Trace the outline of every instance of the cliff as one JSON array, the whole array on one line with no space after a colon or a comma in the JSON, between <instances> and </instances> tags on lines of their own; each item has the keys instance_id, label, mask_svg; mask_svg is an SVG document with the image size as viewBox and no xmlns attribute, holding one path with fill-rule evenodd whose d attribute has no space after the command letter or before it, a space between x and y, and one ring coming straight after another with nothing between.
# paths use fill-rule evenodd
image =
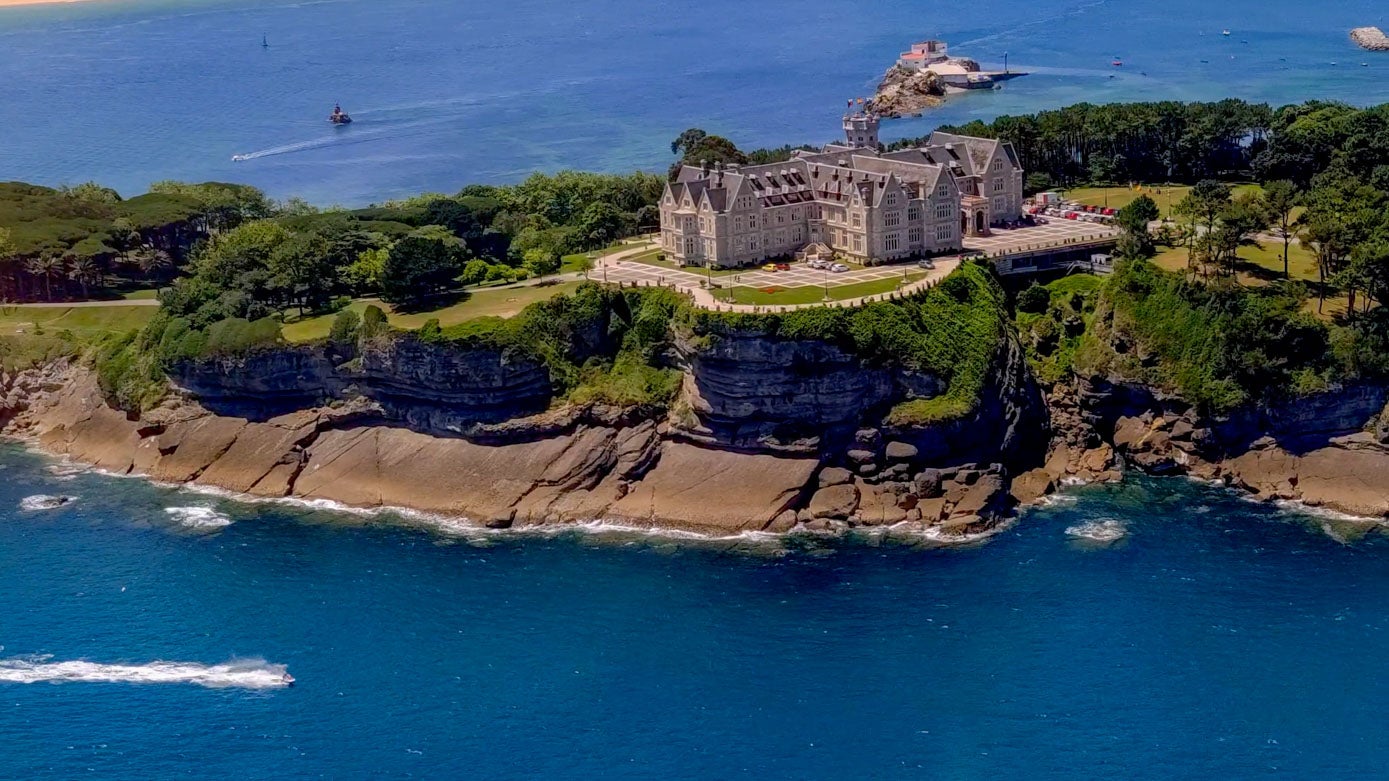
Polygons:
<instances>
[{"instance_id":1,"label":"cliff","mask_svg":"<svg viewBox=\"0 0 1389 781\"><path fill-rule=\"evenodd\" d=\"M177 390L153 409L131 414L110 405L89 368L59 363L42 371L4 377L6 433L112 472L215 486L256 496L331 500L361 507L400 506L497 527L604 520L717 534L894 525L906 530L964 533L988 529L1007 509L1006 483L1024 422L1035 419L1037 396L1012 341L1001 342L980 403L967 418L935 426L887 427L883 417L901 401L935 397L946 390L947 379L927 371L876 364L833 343L811 338L791 339L745 327L713 338L684 329L675 334L670 358L683 374L680 393L668 406L643 408L566 402L545 364L521 351L422 339L400 332L362 340L354 351L332 345L288 346L182 362L170 373Z\"/></svg>"},{"instance_id":2,"label":"cliff","mask_svg":"<svg viewBox=\"0 0 1389 781\"><path fill-rule=\"evenodd\" d=\"M929 71L914 71L894 65L884 75L871 101L872 109L875 113L885 117L899 117L908 116L941 104L946 93L945 86L936 73Z\"/></svg>"}]
</instances>

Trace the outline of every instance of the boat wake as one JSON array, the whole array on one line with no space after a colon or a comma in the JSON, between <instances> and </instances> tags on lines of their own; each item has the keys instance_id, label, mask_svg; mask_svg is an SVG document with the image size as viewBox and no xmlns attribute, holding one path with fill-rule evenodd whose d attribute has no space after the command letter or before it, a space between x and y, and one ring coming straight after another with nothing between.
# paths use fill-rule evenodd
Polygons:
<instances>
[{"instance_id":1,"label":"boat wake","mask_svg":"<svg viewBox=\"0 0 1389 781\"><path fill-rule=\"evenodd\" d=\"M165 512L184 527L196 530L208 530L221 528L231 525L232 521L228 516L210 507L202 506L165 507Z\"/></svg>"},{"instance_id":2,"label":"boat wake","mask_svg":"<svg viewBox=\"0 0 1389 781\"><path fill-rule=\"evenodd\" d=\"M1068 536L1079 539L1102 544L1112 543L1126 536L1127 529L1123 522L1115 519L1102 519L1083 523L1068 528L1064 531Z\"/></svg>"},{"instance_id":3,"label":"boat wake","mask_svg":"<svg viewBox=\"0 0 1389 781\"><path fill-rule=\"evenodd\" d=\"M236 660L222 664L208 665L193 663L156 661L141 665L106 664L84 661L50 662L47 657L0 659L0 683L58 683L79 682L98 683L191 684L212 688L272 689L289 687L293 682L284 665L268 663L261 659Z\"/></svg>"},{"instance_id":4,"label":"boat wake","mask_svg":"<svg viewBox=\"0 0 1389 781\"><path fill-rule=\"evenodd\" d=\"M391 122L369 129L353 128L350 132L344 131L335 132L316 138L281 145L246 153L231 155L233 163L304 152L329 147L340 147L408 137L428 132L434 127L450 122L450 118L441 118L399 122ZM360 116L371 112L360 112Z\"/></svg>"}]
</instances>

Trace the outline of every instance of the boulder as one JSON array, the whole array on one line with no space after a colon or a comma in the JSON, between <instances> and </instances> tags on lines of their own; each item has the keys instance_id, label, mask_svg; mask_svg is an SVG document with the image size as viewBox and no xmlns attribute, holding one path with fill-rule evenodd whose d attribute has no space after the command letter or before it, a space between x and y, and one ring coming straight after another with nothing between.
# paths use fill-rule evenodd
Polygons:
<instances>
[{"instance_id":1,"label":"boulder","mask_svg":"<svg viewBox=\"0 0 1389 781\"><path fill-rule=\"evenodd\" d=\"M933 469L925 469L918 473L914 480L916 493L922 497L937 497L941 495L942 478L939 470Z\"/></svg>"},{"instance_id":2,"label":"boulder","mask_svg":"<svg viewBox=\"0 0 1389 781\"><path fill-rule=\"evenodd\" d=\"M1029 504L1055 491L1055 481L1044 467L1025 472L1013 479L1010 488L1011 495L1019 504Z\"/></svg>"},{"instance_id":3,"label":"boulder","mask_svg":"<svg viewBox=\"0 0 1389 781\"><path fill-rule=\"evenodd\" d=\"M982 516L995 514L1002 509L1003 499L1006 495L1002 477L994 474L987 474L980 477L977 482L970 486L964 495L951 510L951 518L972 515Z\"/></svg>"},{"instance_id":4,"label":"boulder","mask_svg":"<svg viewBox=\"0 0 1389 781\"><path fill-rule=\"evenodd\" d=\"M822 488L816 491L811 500L808 508L812 516L816 518L823 518L846 519L855 512L858 507L860 494L858 488L852 484L839 484Z\"/></svg>"},{"instance_id":5,"label":"boulder","mask_svg":"<svg viewBox=\"0 0 1389 781\"><path fill-rule=\"evenodd\" d=\"M916 458L918 454L918 449L913 445L899 441L892 441L887 444L885 450L885 456L890 461L898 462L909 461Z\"/></svg>"},{"instance_id":6,"label":"boulder","mask_svg":"<svg viewBox=\"0 0 1389 781\"><path fill-rule=\"evenodd\" d=\"M818 479L818 487L847 484L853 481L853 475L849 470L838 467L827 467L821 470Z\"/></svg>"},{"instance_id":7,"label":"boulder","mask_svg":"<svg viewBox=\"0 0 1389 781\"><path fill-rule=\"evenodd\" d=\"M852 449L845 454L851 463L858 465L874 462L876 456L874 452L861 449Z\"/></svg>"}]
</instances>

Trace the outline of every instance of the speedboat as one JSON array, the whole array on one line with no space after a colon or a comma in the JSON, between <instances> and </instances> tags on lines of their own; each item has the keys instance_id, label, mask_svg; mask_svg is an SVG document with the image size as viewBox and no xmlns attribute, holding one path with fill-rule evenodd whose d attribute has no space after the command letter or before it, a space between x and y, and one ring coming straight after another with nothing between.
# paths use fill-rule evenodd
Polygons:
<instances>
[{"instance_id":1,"label":"speedboat","mask_svg":"<svg viewBox=\"0 0 1389 781\"><path fill-rule=\"evenodd\" d=\"M283 673L281 678L281 682L287 686L292 686L295 682L295 678L287 672Z\"/></svg>"},{"instance_id":2,"label":"speedboat","mask_svg":"<svg viewBox=\"0 0 1389 781\"><path fill-rule=\"evenodd\" d=\"M1223 30L1222 31L1222 35L1227 37L1231 35L1231 31L1229 29L1225 29Z\"/></svg>"},{"instance_id":3,"label":"speedboat","mask_svg":"<svg viewBox=\"0 0 1389 781\"><path fill-rule=\"evenodd\" d=\"M243 161L247 159L246 155L239 154L235 154L231 156L231 161L236 162Z\"/></svg>"},{"instance_id":4,"label":"speedboat","mask_svg":"<svg viewBox=\"0 0 1389 781\"><path fill-rule=\"evenodd\" d=\"M349 124L353 121L349 115L341 109L340 105L335 105L334 109L328 119L332 124L341 126Z\"/></svg>"}]
</instances>

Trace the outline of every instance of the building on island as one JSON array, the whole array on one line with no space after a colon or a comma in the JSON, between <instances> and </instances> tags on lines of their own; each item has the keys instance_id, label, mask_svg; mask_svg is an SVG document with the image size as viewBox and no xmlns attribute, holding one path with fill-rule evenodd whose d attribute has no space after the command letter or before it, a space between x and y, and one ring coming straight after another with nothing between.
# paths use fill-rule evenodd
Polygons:
<instances>
[{"instance_id":1,"label":"building on island","mask_svg":"<svg viewBox=\"0 0 1389 781\"><path fill-rule=\"evenodd\" d=\"M1023 172L1010 143L936 132L922 148L883 152L878 145L878 118L869 113L856 113L843 118L847 144L830 144L819 152L798 151L786 162L751 166L685 166L665 189L660 204L661 248L681 266L741 267L789 257L813 244L862 263L881 263L959 251L966 236L987 235L990 226L1021 219Z\"/></svg>"},{"instance_id":2,"label":"building on island","mask_svg":"<svg viewBox=\"0 0 1389 781\"><path fill-rule=\"evenodd\" d=\"M948 90L991 89L999 83L1026 74L1007 71L983 71L979 63L971 58L949 56L947 44L936 39L912 44L910 50L899 55L897 66L912 72L931 71Z\"/></svg>"}]
</instances>

